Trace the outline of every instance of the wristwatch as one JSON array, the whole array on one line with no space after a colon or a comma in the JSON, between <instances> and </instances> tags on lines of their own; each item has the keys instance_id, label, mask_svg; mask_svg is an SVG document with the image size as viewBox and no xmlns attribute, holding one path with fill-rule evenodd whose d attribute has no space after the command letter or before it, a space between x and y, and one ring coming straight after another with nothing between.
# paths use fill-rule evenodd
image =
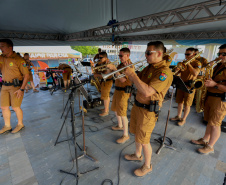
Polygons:
<instances>
[{"instance_id":1,"label":"wristwatch","mask_svg":"<svg viewBox=\"0 0 226 185\"><path fill-rule=\"evenodd\" d=\"M214 86L215 89L219 89L218 88L217 84L216 86Z\"/></svg>"},{"instance_id":2,"label":"wristwatch","mask_svg":"<svg viewBox=\"0 0 226 185\"><path fill-rule=\"evenodd\" d=\"M24 89L21 89L19 90L24 91Z\"/></svg>"}]
</instances>

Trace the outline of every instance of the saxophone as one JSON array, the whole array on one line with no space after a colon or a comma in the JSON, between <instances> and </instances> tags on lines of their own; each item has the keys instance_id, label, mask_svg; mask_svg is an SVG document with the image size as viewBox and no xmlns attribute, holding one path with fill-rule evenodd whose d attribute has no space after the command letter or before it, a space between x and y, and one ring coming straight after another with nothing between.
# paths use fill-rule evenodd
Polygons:
<instances>
[{"instance_id":1,"label":"saxophone","mask_svg":"<svg viewBox=\"0 0 226 185\"><path fill-rule=\"evenodd\" d=\"M196 95L196 112L199 113L203 112L204 110L205 101L207 92L207 88L203 85L203 87L201 89L197 90ZM205 70L205 74L203 78L199 80L202 80L204 85L204 81L207 79L212 78L213 72L214 67L223 60L219 59L221 60L215 59L213 62L212 60L213 64L214 65L210 65L211 62L208 63L206 68Z\"/></svg>"},{"instance_id":2,"label":"saxophone","mask_svg":"<svg viewBox=\"0 0 226 185\"><path fill-rule=\"evenodd\" d=\"M100 91L101 93L101 85L98 78L96 77L97 78L93 77L92 76L90 83L90 84L95 86L99 93Z\"/></svg>"}]
</instances>

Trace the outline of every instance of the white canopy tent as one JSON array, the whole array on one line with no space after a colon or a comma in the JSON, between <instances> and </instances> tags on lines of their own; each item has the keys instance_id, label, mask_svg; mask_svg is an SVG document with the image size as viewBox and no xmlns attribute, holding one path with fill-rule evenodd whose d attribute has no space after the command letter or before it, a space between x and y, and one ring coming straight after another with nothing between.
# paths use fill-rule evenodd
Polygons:
<instances>
[{"instance_id":1,"label":"white canopy tent","mask_svg":"<svg viewBox=\"0 0 226 185\"><path fill-rule=\"evenodd\" d=\"M181 1L175 0L120 0L63 0L50 0L46 1L42 0L37 1L33 0L1 0L0 5L2 8L0 12L0 38L10 38L14 40L15 45L25 46L30 45L50 45L54 46L67 45L97 45L114 44L131 41L135 44L146 44L148 40L162 40L166 44L171 44L182 40L209 40L204 42L204 44L213 43L221 43L225 42L226 36L226 0L185 0ZM113 19L117 20L114 24L106 25Z\"/></svg>"}]
</instances>

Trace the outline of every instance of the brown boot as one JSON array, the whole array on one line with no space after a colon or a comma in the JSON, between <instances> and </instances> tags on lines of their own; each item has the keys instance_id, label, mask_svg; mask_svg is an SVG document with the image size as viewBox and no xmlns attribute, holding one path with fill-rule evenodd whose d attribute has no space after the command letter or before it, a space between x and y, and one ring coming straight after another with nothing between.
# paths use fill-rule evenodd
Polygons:
<instances>
[{"instance_id":1,"label":"brown boot","mask_svg":"<svg viewBox=\"0 0 226 185\"><path fill-rule=\"evenodd\" d=\"M123 130L125 129L123 127L119 127L118 125L116 126L112 126L112 128L111 126L112 130L116 131Z\"/></svg>"},{"instance_id":2,"label":"brown boot","mask_svg":"<svg viewBox=\"0 0 226 185\"><path fill-rule=\"evenodd\" d=\"M109 115L109 112L104 112L100 114L98 115L102 117Z\"/></svg>"},{"instance_id":3,"label":"brown boot","mask_svg":"<svg viewBox=\"0 0 226 185\"><path fill-rule=\"evenodd\" d=\"M123 157L127 160L132 161L140 161L141 162L143 160L143 156L142 155L139 157L136 156L136 154L127 154Z\"/></svg>"},{"instance_id":4,"label":"brown boot","mask_svg":"<svg viewBox=\"0 0 226 185\"><path fill-rule=\"evenodd\" d=\"M124 136L123 134L123 136L115 141L119 144L123 144L128 141L129 141L130 137L128 136Z\"/></svg>"},{"instance_id":5,"label":"brown boot","mask_svg":"<svg viewBox=\"0 0 226 185\"><path fill-rule=\"evenodd\" d=\"M205 139L201 138L197 140L191 140L192 145L193 144L206 146L205 145L209 142L207 142L203 140Z\"/></svg>"},{"instance_id":6,"label":"brown boot","mask_svg":"<svg viewBox=\"0 0 226 185\"><path fill-rule=\"evenodd\" d=\"M13 128L4 126L0 131L0 134L6 133L12 131L12 129Z\"/></svg>"},{"instance_id":7,"label":"brown boot","mask_svg":"<svg viewBox=\"0 0 226 185\"><path fill-rule=\"evenodd\" d=\"M152 166L151 164L149 169L144 163L142 167L135 170L134 173L137 177L142 177L151 172L152 172Z\"/></svg>"},{"instance_id":8,"label":"brown boot","mask_svg":"<svg viewBox=\"0 0 226 185\"><path fill-rule=\"evenodd\" d=\"M39 92L37 89L35 89L34 88L33 93Z\"/></svg>"},{"instance_id":9,"label":"brown boot","mask_svg":"<svg viewBox=\"0 0 226 185\"><path fill-rule=\"evenodd\" d=\"M25 126L23 125L17 125L13 131L10 133L14 133L12 134L16 133L25 128Z\"/></svg>"},{"instance_id":10,"label":"brown boot","mask_svg":"<svg viewBox=\"0 0 226 185\"><path fill-rule=\"evenodd\" d=\"M170 121L181 121L181 118L177 116L173 118L170 118Z\"/></svg>"},{"instance_id":11,"label":"brown boot","mask_svg":"<svg viewBox=\"0 0 226 185\"><path fill-rule=\"evenodd\" d=\"M210 153L214 153L214 148L210 146L207 144L202 148L198 149L198 152L202 154L207 155Z\"/></svg>"},{"instance_id":12,"label":"brown boot","mask_svg":"<svg viewBox=\"0 0 226 185\"><path fill-rule=\"evenodd\" d=\"M186 122L186 120L180 120L182 121L178 121L177 125L178 123L178 126L183 126Z\"/></svg>"}]
</instances>

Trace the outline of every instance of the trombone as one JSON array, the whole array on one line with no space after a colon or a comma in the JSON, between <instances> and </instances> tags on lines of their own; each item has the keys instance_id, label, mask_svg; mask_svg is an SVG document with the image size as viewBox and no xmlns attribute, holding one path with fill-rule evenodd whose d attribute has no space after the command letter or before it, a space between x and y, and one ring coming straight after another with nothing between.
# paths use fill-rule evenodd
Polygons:
<instances>
[{"instance_id":1,"label":"trombone","mask_svg":"<svg viewBox=\"0 0 226 185\"><path fill-rule=\"evenodd\" d=\"M186 61L185 59L183 62L180 62L173 68L173 72L175 69L175 72L172 74L174 75L178 76L176 75L180 74L181 71L185 71L187 67L187 63L188 64L194 60L202 54L202 51L200 52L193 57L189 60ZM178 69L176 70L176 68L180 68Z\"/></svg>"},{"instance_id":2,"label":"trombone","mask_svg":"<svg viewBox=\"0 0 226 185\"><path fill-rule=\"evenodd\" d=\"M111 64L118 65L119 61L118 60L113 62L112 62L108 64L100 65L102 66L93 67L93 70L102 71L104 71L108 69L107 66L107 65Z\"/></svg>"},{"instance_id":3,"label":"trombone","mask_svg":"<svg viewBox=\"0 0 226 185\"><path fill-rule=\"evenodd\" d=\"M114 79L118 79L126 76L127 75L123 74L118 75L120 76L114 77L115 74L122 71L127 68L142 62L144 61L138 61L138 62L128 65L122 68L107 74L101 74L103 79L105 80L109 77L113 75L113 76Z\"/></svg>"}]
</instances>

